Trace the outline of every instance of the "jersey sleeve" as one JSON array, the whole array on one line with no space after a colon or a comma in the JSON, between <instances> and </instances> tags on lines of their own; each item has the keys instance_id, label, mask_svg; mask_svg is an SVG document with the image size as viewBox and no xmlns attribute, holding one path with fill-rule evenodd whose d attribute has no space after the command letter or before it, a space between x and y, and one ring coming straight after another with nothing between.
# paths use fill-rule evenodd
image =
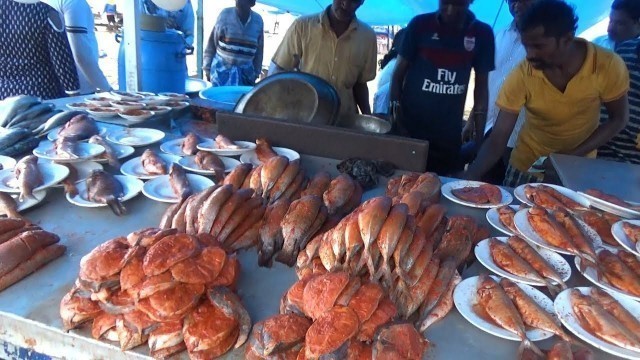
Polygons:
<instances>
[{"instance_id":1,"label":"jersey sleeve","mask_svg":"<svg viewBox=\"0 0 640 360\"><path fill-rule=\"evenodd\" d=\"M495 70L495 38L492 29L487 25L483 25L482 30L479 35L478 40L478 47L473 60L473 67L476 72L481 73L488 73Z\"/></svg>"}]
</instances>

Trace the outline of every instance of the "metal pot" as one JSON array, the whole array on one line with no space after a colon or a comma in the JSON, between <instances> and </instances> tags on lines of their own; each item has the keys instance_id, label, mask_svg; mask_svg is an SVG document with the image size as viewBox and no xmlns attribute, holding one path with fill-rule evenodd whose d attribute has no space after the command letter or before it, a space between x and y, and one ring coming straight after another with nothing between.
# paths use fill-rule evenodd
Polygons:
<instances>
[{"instance_id":1,"label":"metal pot","mask_svg":"<svg viewBox=\"0 0 640 360\"><path fill-rule=\"evenodd\" d=\"M361 131L366 132L381 134L386 134L390 132L392 127L388 121L373 116L357 114L352 116L340 119L337 126Z\"/></svg>"},{"instance_id":2,"label":"metal pot","mask_svg":"<svg viewBox=\"0 0 640 360\"><path fill-rule=\"evenodd\" d=\"M333 125L338 117L340 102L339 96L331 84L316 76L301 72L285 72L270 76L260 82L250 91L240 99L235 108L236 113L269 117L294 122L301 122L314 124Z\"/></svg>"}]
</instances>

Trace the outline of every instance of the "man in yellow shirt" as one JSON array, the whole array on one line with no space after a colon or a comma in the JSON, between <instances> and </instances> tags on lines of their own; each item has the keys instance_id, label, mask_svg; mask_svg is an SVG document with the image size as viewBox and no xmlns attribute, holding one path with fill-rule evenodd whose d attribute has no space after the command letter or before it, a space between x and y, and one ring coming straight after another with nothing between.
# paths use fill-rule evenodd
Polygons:
<instances>
[{"instance_id":1,"label":"man in yellow shirt","mask_svg":"<svg viewBox=\"0 0 640 360\"><path fill-rule=\"evenodd\" d=\"M357 9L363 4L365 0L333 0L332 4L322 13L297 18L287 32L272 60L277 71L290 71L296 68L324 79L336 88L341 101L340 110L341 117L357 113L359 108L362 114L371 114L367 82L375 79L377 62L377 42L375 33L371 27L357 19L355 15Z\"/></svg>"},{"instance_id":2,"label":"man in yellow shirt","mask_svg":"<svg viewBox=\"0 0 640 360\"><path fill-rule=\"evenodd\" d=\"M498 161L513 129L521 107L526 109L526 119L511 156L504 184L512 187L540 180L536 174L528 173L528 169L540 157L555 153L561 153L582 156L594 156L597 148L608 141L625 127L629 116L627 92L629 88L629 76L625 64L618 55L586 41L575 37L577 19L573 9L562 0L539 0L523 16L518 26L527 55L525 60L507 77L496 102L500 110L493 132L483 144L475 161L461 177L469 179L478 179ZM609 117L607 122L599 124L601 103L607 110Z\"/></svg>"}]
</instances>

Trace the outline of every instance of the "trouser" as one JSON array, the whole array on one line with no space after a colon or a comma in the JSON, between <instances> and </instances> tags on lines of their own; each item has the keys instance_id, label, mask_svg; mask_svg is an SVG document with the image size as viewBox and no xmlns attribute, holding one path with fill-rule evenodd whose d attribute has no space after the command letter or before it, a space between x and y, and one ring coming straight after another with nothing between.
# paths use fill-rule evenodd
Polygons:
<instances>
[{"instance_id":1,"label":"trouser","mask_svg":"<svg viewBox=\"0 0 640 360\"><path fill-rule=\"evenodd\" d=\"M507 168L503 185L505 186L514 188L524 184L531 183L536 183L542 181L542 176L536 174L530 173L522 172L510 165Z\"/></svg>"},{"instance_id":2,"label":"trouser","mask_svg":"<svg viewBox=\"0 0 640 360\"><path fill-rule=\"evenodd\" d=\"M427 159L427 171L436 173L441 176L453 176L464 169L464 165L460 158L460 149L451 149L439 148L430 144Z\"/></svg>"}]
</instances>

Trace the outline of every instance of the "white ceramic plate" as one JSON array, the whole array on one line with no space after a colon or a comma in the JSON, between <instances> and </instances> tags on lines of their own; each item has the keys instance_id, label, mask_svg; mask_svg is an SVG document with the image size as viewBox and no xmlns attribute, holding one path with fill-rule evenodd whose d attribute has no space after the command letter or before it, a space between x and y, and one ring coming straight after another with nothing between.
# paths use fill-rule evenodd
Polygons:
<instances>
[{"instance_id":1,"label":"white ceramic plate","mask_svg":"<svg viewBox=\"0 0 640 360\"><path fill-rule=\"evenodd\" d=\"M63 163L69 163L82 162L100 155L104 153L105 151L104 147L100 145L84 142L79 142L76 144L74 153L78 157L74 158L61 157L59 154L57 154L53 143L48 141L42 141L38 147L33 150L33 154L40 158Z\"/></svg>"},{"instance_id":2,"label":"white ceramic plate","mask_svg":"<svg viewBox=\"0 0 640 360\"><path fill-rule=\"evenodd\" d=\"M626 221L620 221L614 224L611 229L613 237L628 251L635 254L635 255L640 256L640 250L638 250L638 245L629 238L625 233L622 228L623 222L627 222L636 225L640 226L640 220L630 220Z\"/></svg>"},{"instance_id":3,"label":"white ceramic plate","mask_svg":"<svg viewBox=\"0 0 640 360\"><path fill-rule=\"evenodd\" d=\"M39 161L38 166L43 178L43 184L35 188L34 191L42 190L50 187L64 180L69 175L69 170L66 166L52 163L40 163ZM0 171L0 192L20 193L20 189L17 185L17 180L13 171L13 169L7 169Z\"/></svg>"},{"instance_id":4,"label":"white ceramic plate","mask_svg":"<svg viewBox=\"0 0 640 360\"><path fill-rule=\"evenodd\" d=\"M640 211L638 211L627 208L614 204L593 196L587 194L583 192L577 192L586 198L590 201L592 207L599 209L612 214L631 219L640 218ZM627 202L634 206L640 206L640 204L632 202Z\"/></svg>"},{"instance_id":5,"label":"white ceramic plate","mask_svg":"<svg viewBox=\"0 0 640 360\"><path fill-rule=\"evenodd\" d=\"M165 92L158 93L158 96L162 96L171 99L171 101L181 101L188 100L189 98L187 95L178 93L166 92Z\"/></svg>"},{"instance_id":6,"label":"white ceramic plate","mask_svg":"<svg viewBox=\"0 0 640 360\"><path fill-rule=\"evenodd\" d=\"M516 341L521 341L516 334L510 332L478 316L474 310L474 306L477 302L477 288L480 276L464 279L455 289L453 295L455 305L462 316L475 326L484 331L501 338ZM520 288L545 310L552 314L554 313L553 302L541 292L530 286L522 284L517 284ZM526 332L528 338L532 341L540 341L551 337L555 334L537 329L532 329ZM494 280L499 281L499 278L491 276Z\"/></svg>"},{"instance_id":7,"label":"white ceramic plate","mask_svg":"<svg viewBox=\"0 0 640 360\"><path fill-rule=\"evenodd\" d=\"M151 111L156 115L163 115L171 111L171 108L169 107L157 105L152 105L144 109L147 110Z\"/></svg>"},{"instance_id":8,"label":"white ceramic plate","mask_svg":"<svg viewBox=\"0 0 640 360\"><path fill-rule=\"evenodd\" d=\"M521 202L531 206L535 205L526 197L524 190L525 186L528 185L535 187L542 185L545 185L552 188L556 190L562 194L575 201L586 208L589 208L590 203L587 199L576 192L570 189L560 186L551 184L539 183L532 183L519 186L514 190L514 194L517 199Z\"/></svg>"},{"instance_id":9,"label":"white ceramic plate","mask_svg":"<svg viewBox=\"0 0 640 360\"><path fill-rule=\"evenodd\" d=\"M180 138L168 141L161 144L160 149L163 152L167 154L179 156L190 156L182 151L182 144L185 138L186 137L181 137L183 138Z\"/></svg>"},{"instance_id":10,"label":"white ceramic plate","mask_svg":"<svg viewBox=\"0 0 640 360\"><path fill-rule=\"evenodd\" d=\"M78 175L78 180L75 182L78 183L83 182L90 175L93 170L102 170L103 166L97 162L93 161L86 161L82 162L79 162L71 164L63 164L66 166L72 166L75 168ZM63 185L59 183L53 187L63 187ZM47 160L42 160L45 161Z\"/></svg>"},{"instance_id":11,"label":"white ceramic plate","mask_svg":"<svg viewBox=\"0 0 640 360\"><path fill-rule=\"evenodd\" d=\"M476 257L485 267L499 276L505 277L513 281L534 286L546 286L545 282L540 282L512 274L498 266L493 260L490 252L489 243L489 239L485 239L476 245L474 250ZM560 276L564 282L568 281L571 276L571 267L563 257L551 251L544 249L536 249L552 268L553 267ZM507 237L497 237L496 239L502 242L506 243L508 239ZM555 283L552 279L551 283Z\"/></svg>"},{"instance_id":12,"label":"white ceramic plate","mask_svg":"<svg viewBox=\"0 0 640 360\"><path fill-rule=\"evenodd\" d=\"M0 170L5 169L10 169L14 168L17 162L16 160L10 157L2 155L0 155L0 166L2 166L2 168Z\"/></svg>"},{"instance_id":13,"label":"white ceramic plate","mask_svg":"<svg viewBox=\"0 0 640 360\"><path fill-rule=\"evenodd\" d=\"M577 270L588 280L592 283L606 291L610 293L614 293L622 295L624 297L640 302L640 297L630 294L619 289L615 287L609 283L603 278L601 281L599 278L596 269L590 266L586 267L585 271L581 271L580 267L581 265L581 259L578 257L574 257L574 262ZM608 250L615 254L617 254L617 250ZM600 251L596 251L599 253Z\"/></svg>"},{"instance_id":14,"label":"white ceramic plate","mask_svg":"<svg viewBox=\"0 0 640 360\"><path fill-rule=\"evenodd\" d=\"M143 97L145 96L141 95L132 93L117 91L112 91L108 94L114 99L120 101L139 101L145 98Z\"/></svg>"},{"instance_id":15,"label":"white ceramic plate","mask_svg":"<svg viewBox=\"0 0 640 360\"><path fill-rule=\"evenodd\" d=\"M138 195L141 191L144 183L140 180L129 176L115 175L115 178L123 185L124 195L120 200L122 202L129 200ZM83 207L103 207L109 205L90 201L88 199L86 180L77 185L78 195L71 197L70 194L66 194L67 200L73 204Z\"/></svg>"},{"instance_id":16,"label":"white ceramic plate","mask_svg":"<svg viewBox=\"0 0 640 360\"><path fill-rule=\"evenodd\" d=\"M145 104L141 102L122 101L114 101L110 103L111 106L119 110L132 110L141 109L145 107Z\"/></svg>"},{"instance_id":17,"label":"white ceramic plate","mask_svg":"<svg viewBox=\"0 0 640 360\"><path fill-rule=\"evenodd\" d=\"M118 159L122 159L127 157L131 155L135 152L134 148L130 146L116 144L110 143L111 146L114 150ZM106 163L109 161L102 155L98 157L93 159L92 160L99 163Z\"/></svg>"},{"instance_id":18,"label":"white ceramic plate","mask_svg":"<svg viewBox=\"0 0 640 360\"><path fill-rule=\"evenodd\" d=\"M86 109L86 112L90 114L92 116L97 119L105 119L112 118L118 116L118 109L114 108L102 107L103 108ZM103 109L107 111L99 111Z\"/></svg>"},{"instance_id":19,"label":"white ceramic plate","mask_svg":"<svg viewBox=\"0 0 640 360\"><path fill-rule=\"evenodd\" d=\"M164 175L155 178L145 183L142 192L151 199L162 202L173 203L179 202L178 198L173 191L169 181L169 175ZM194 174L187 174L187 178L193 193L196 193L214 185L213 181L203 176Z\"/></svg>"},{"instance_id":20,"label":"white ceramic plate","mask_svg":"<svg viewBox=\"0 0 640 360\"><path fill-rule=\"evenodd\" d=\"M273 150L279 155L287 157L291 161L301 158L300 157L299 153L293 150L285 148L277 147L273 147ZM241 155L240 160L243 163L250 163L255 166L259 166L263 163L259 160L255 151L251 151Z\"/></svg>"},{"instance_id":21,"label":"white ceramic plate","mask_svg":"<svg viewBox=\"0 0 640 360\"><path fill-rule=\"evenodd\" d=\"M196 147L200 150L212 152L220 156L235 156L244 154L253 150L256 148L256 144L252 142L242 141L234 141L235 144L241 147L240 149L219 149L213 139L208 139L201 143Z\"/></svg>"},{"instance_id":22,"label":"white ceramic plate","mask_svg":"<svg viewBox=\"0 0 640 360\"><path fill-rule=\"evenodd\" d=\"M558 253L569 255L574 255L565 249L554 246L550 244L536 232L530 224L527 215L528 209L524 209L517 212L514 218L514 224L524 239L539 246ZM600 236L580 219L576 219L581 228L582 232L586 235L587 239L591 239L594 249L597 249L603 246Z\"/></svg>"},{"instance_id":23,"label":"white ceramic plate","mask_svg":"<svg viewBox=\"0 0 640 360\"><path fill-rule=\"evenodd\" d=\"M609 343L593 335L583 328L577 318L573 311L570 300L570 291L573 289L567 289L559 294L554 301L554 308L556 313L560 320L566 328L581 339L599 349L613 355L629 359L636 359L640 358L640 352L627 349ZM613 297L636 318L640 318L640 304L618 295L614 293L608 292ZM591 288L585 287L573 288L588 296Z\"/></svg>"},{"instance_id":24,"label":"white ceramic plate","mask_svg":"<svg viewBox=\"0 0 640 360\"><path fill-rule=\"evenodd\" d=\"M154 116L156 114L152 111L144 110L146 113L139 115L128 115L122 112L118 113L119 116L131 122L140 122L148 119Z\"/></svg>"},{"instance_id":25,"label":"white ceramic plate","mask_svg":"<svg viewBox=\"0 0 640 360\"><path fill-rule=\"evenodd\" d=\"M174 110L180 110L185 108L189 106L190 105L189 102L183 101L175 101L171 99L163 104L165 105L163 106L167 106L173 109Z\"/></svg>"},{"instance_id":26,"label":"white ceramic plate","mask_svg":"<svg viewBox=\"0 0 640 360\"><path fill-rule=\"evenodd\" d=\"M199 168L195 162L195 156L188 156L180 159L177 163L187 170L200 174L205 175L214 175L216 171L208 170L204 170ZM234 168L240 164L240 161L232 158L226 157L219 157L225 166L225 173L231 172Z\"/></svg>"},{"instance_id":27,"label":"white ceramic plate","mask_svg":"<svg viewBox=\"0 0 640 360\"><path fill-rule=\"evenodd\" d=\"M136 147L147 146L157 142L163 139L165 135L165 133L159 130L147 128L127 128L116 131L110 132L107 137L108 140L117 144Z\"/></svg>"},{"instance_id":28,"label":"white ceramic plate","mask_svg":"<svg viewBox=\"0 0 640 360\"><path fill-rule=\"evenodd\" d=\"M85 102L97 107L106 107L110 106L112 99L106 97L100 96L90 96L92 97L85 98Z\"/></svg>"},{"instance_id":29,"label":"white ceramic plate","mask_svg":"<svg viewBox=\"0 0 640 360\"><path fill-rule=\"evenodd\" d=\"M138 101L148 105L154 105L158 106L163 105L167 102L170 101L170 98L164 96L160 96L154 95L156 96L150 96L146 97L142 100Z\"/></svg>"},{"instance_id":30,"label":"white ceramic plate","mask_svg":"<svg viewBox=\"0 0 640 360\"><path fill-rule=\"evenodd\" d=\"M114 130L123 128L122 126L110 125L98 122L96 125L97 125L99 133L100 136L105 137L105 135L109 132ZM57 140L58 136L58 132L62 129L62 125L51 130L47 135L47 139L53 142L53 141ZM89 140L87 139L86 139L82 141Z\"/></svg>"},{"instance_id":31,"label":"white ceramic plate","mask_svg":"<svg viewBox=\"0 0 640 360\"><path fill-rule=\"evenodd\" d=\"M495 228L501 232L507 235L511 236L515 235L512 230L508 229L500 220L497 208L492 208L487 211L486 216L487 221ZM511 205L509 206L517 212L520 206L517 205Z\"/></svg>"},{"instance_id":32,"label":"white ceramic plate","mask_svg":"<svg viewBox=\"0 0 640 360\"><path fill-rule=\"evenodd\" d=\"M27 198L22 201L19 200L19 194L11 194L10 196L15 200L17 204L17 209L19 213L30 208L38 204L43 201L47 194L47 190L41 190L39 191L34 191L33 194L34 198ZM0 215L7 215L3 212L0 212Z\"/></svg>"},{"instance_id":33,"label":"white ceramic plate","mask_svg":"<svg viewBox=\"0 0 640 360\"><path fill-rule=\"evenodd\" d=\"M152 179L162 175L151 175L147 173L144 169L141 161L142 157L136 157L122 164L120 170L123 174L141 179ZM180 160L180 157L172 155L164 154L158 154L165 162L167 171L169 171L171 164Z\"/></svg>"},{"instance_id":34,"label":"white ceramic plate","mask_svg":"<svg viewBox=\"0 0 640 360\"><path fill-rule=\"evenodd\" d=\"M497 204L478 204L466 201L458 198L452 192L453 190L462 188L467 187L477 187L486 183L475 181L470 181L460 180L443 184L441 190L442 194L447 198L452 201L456 203L470 207L477 208L485 208L485 209L501 207L501 206L508 205L513 201L512 195L507 191L500 187L499 188L502 194L502 201Z\"/></svg>"}]
</instances>

